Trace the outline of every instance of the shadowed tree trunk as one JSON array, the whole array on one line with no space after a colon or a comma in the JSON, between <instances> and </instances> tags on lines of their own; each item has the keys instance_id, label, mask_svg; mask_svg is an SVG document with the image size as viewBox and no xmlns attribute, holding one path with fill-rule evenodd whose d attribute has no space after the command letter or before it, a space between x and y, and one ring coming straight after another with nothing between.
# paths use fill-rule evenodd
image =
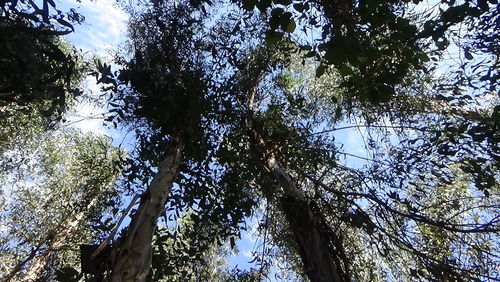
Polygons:
<instances>
[{"instance_id":1,"label":"shadowed tree trunk","mask_svg":"<svg viewBox=\"0 0 500 282\"><path fill-rule=\"evenodd\" d=\"M115 282L140 281L145 281L150 269L151 263L152 239L158 218L164 211L165 202L174 182L178 175L184 148L183 138L174 136L167 146L165 157L161 163L156 174L147 190L143 194L138 208L134 215L126 233L121 239L117 246L113 251L111 262L111 276L109 280Z\"/></svg>"},{"instance_id":2,"label":"shadowed tree trunk","mask_svg":"<svg viewBox=\"0 0 500 282\"><path fill-rule=\"evenodd\" d=\"M304 271L311 281L350 281L348 268L341 242L326 224L324 218L313 211L314 203L308 201L294 179L279 162L275 152L263 136L262 128L255 126L256 122L256 111L254 108L254 101L256 94L256 89L260 79L257 78L250 92L248 105L249 113L246 118L245 122L252 144L262 156L263 164L264 168L273 176L283 190L284 194L281 200L281 208L285 215L289 226L293 234L297 249L303 263Z\"/></svg>"}]
</instances>

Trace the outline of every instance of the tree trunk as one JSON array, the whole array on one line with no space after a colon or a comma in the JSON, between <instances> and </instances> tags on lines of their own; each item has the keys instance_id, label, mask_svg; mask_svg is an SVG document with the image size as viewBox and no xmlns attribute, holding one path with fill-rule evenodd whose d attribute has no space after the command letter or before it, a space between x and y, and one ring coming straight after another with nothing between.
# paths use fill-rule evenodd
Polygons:
<instances>
[{"instance_id":1,"label":"tree trunk","mask_svg":"<svg viewBox=\"0 0 500 282\"><path fill-rule=\"evenodd\" d=\"M301 257L304 267L304 271L311 281L350 281L347 262L342 247L342 243L338 238L324 222L320 216L316 215L312 208L312 204L306 200L299 200L289 196L285 196L281 200L282 209L286 216L289 226L293 233L295 239L297 250Z\"/></svg>"},{"instance_id":2,"label":"tree trunk","mask_svg":"<svg viewBox=\"0 0 500 282\"><path fill-rule=\"evenodd\" d=\"M285 215L289 226L293 233L297 249L303 263L304 271L312 282L321 281L331 282L342 281L350 281L347 264L342 247L342 243L327 225L322 217L313 210L314 203L310 203L306 198L302 190L300 190L292 176L287 172L277 160L274 152L266 147L267 144L258 129L253 127L254 122L251 114L247 119L246 123L254 145L264 158L264 166L273 176L280 185L285 195L281 200L281 208Z\"/></svg>"},{"instance_id":3,"label":"tree trunk","mask_svg":"<svg viewBox=\"0 0 500 282\"><path fill-rule=\"evenodd\" d=\"M306 199L305 195L293 178L278 161L275 151L265 139L261 127L256 125L256 111L254 108L254 104L258 85L264 73L264 69L260 69L252 82L253 85L249 92L248 101L248 107L249 111L245 120L245 124L253 146L262 157L265 169L269 171L275 179L280 185L284 192L284 196L281 200L281 207L286 217L289 226L293 233L297 249L303 263L305 273L313 282L320 281L334 282L341 281L350 281L348 268L341 242L326 223L323 217L314 213L311 203Z\"/></svg>"},{"instance_id":4,"label":"tree trunk","mask_svg":"<svg viewBox=\"0 0 500 282\"><path fill-rule=\"evenodd\" d=\"M115 282L144 281L149 272L151 263L152 241L153 234L156 227L158 217L163 213L166 200L175 180L179 173L179 169L184 148L184 144L180 137L174 136L167 146L165 158L160 164L158 170L149 187L141 197L141 201L137 210L133 216L125 235L116 246L113 252L110 264L111 276L109 280Z\"/></svg>"},{"instance_id":5,"label":"tree trunk","mask_svg":"<svg viewBox=\"0 0 500 282\"><path fill-rule=\"evenodd\" d=\"M49 240L47 248L39 255L37 255L31 264L24 278L25 281L44 281L50 278L46 276L50 273L51 264L57 256L57 252L61 250L68 242L70 238L78 228L86 214L83 210L71 219L67 221L58 228L54 235L54 238ZM98 199L93 199L88 206L90 210L92 206L94 206Z\"/></svg>"},{"instance_id":6,"label":"tree trunk","mask_svg":"<svg viewBox=\"0 0 500 282\"><path fill-rule=\"evenodd\" d=\"M2 281L11 281L25 265L30 265L25 275L23 275L23 281L44 281L48 279L47 275L50 274L50 265L61 248L66 245L69 239L73 234L87 214L85 213L96 205L98 199L94 197L86 206L85 210L81 211L71 211L69 214L73 213L73 216L58 224L58 226L47 235L45 239L39 245L33 249L26 259L18 263L8 275L2 278ZM39 252L40 248L44 251Z\"/></svg>"}]
</instances>

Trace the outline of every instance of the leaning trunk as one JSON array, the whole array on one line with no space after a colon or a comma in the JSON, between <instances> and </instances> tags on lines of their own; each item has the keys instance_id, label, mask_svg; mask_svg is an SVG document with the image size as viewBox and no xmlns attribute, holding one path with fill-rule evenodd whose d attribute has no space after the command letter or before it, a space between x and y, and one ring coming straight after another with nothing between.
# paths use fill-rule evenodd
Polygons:
<instances>
[{"instance_id":1,"label":"leaning trunk","mask_svg":"<svg viewBox=\"0 0 500 282\"><path fill-rule=\"evenodd\" d=\"M281 207L295 240L297 250L303 263L304 271L311 281L326 281L330 282L343 281L350 281L348 268L341 242L328 225L323 217L319 215L318 211L313 211L314 204L308 201L294 179L278 161L275 151L265 139L261 127L256 126L256 112L254 105L257 89L265 68L261 68L251 83L248 99L248 114L245 120L245 124L252 144L262 159L264 168L272 174L283 190L284 196L281 200Z\"/></svg>"},{"instance_id":2,"label":"leaning trunk","mask_svg":"<svg viewBox=\"0 0 500 282\"><path fill-rule=\"evenodd\" d=\"M342 244L338 238L325 223L322 218L315 214L312 208L313 205L306 200L297 199L290 196L286 196L281 199L282 210L285 214L289 226L294 236L297 250L302 260L304 267L304 271L311 281L350 281L347 266L346 259L342 248Z\"/></svg>"},{"instance_id":3,"label":"leaning trunk","mask_svg":"<svg viewBox=\"0 0 500 282\"><path fill-rule=\"evenodd\" d=\"M167 147L165 158L161 163L155 176L149 187L141 197L141 201L137 210L133 216L130 224L125 234L115 248L110 263L111 276L109 280L114 282L145 281L147 275L148 275L151 263L152 241L153 234L156 227L158 217L164 212L164 208L167 197L179 172L184 145L180 137L173 137Z\"/></svg>"},{"instance_id":4,"label":"leaning trunk","mask_svg":"<svg viewBox=\"0 0 500 282\"><path fill-rule=\"evenodd\" d=\"M313 208L315 205L307 200L302 190L298 187L296 182L277 160L274 152L267 147L261 132L257 129L253 127L253 115L249 115L246 122L252 140L258 152L260 152L264 158L264 166L273 176L280 185L284 192L284 196L281 200L281 207L295 240L297 250L303 263L304 271L311 281L350 281L347 264L340 240L328 226L323 218Z\"/></svg>"}]
</instances>

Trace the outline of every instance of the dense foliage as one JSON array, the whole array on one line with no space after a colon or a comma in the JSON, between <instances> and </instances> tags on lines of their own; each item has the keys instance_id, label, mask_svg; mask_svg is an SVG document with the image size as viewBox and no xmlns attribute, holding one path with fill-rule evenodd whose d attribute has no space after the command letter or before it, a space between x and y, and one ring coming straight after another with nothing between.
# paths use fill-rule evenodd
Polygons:
<instances>
[{"instance_id":1,"label":"dense foliage","mask_svg":"<svg viewBox=\"0 0 500 282\"><path fill-rule=\"evenodd\" d=\"M82 60L76 51L59 36L70 33L74 29L71 23L79 23L83 20L82 16L77 14L74 9L66 14L56 9L54 1L43 1L43 7L39 8L33 1L2 1L0 8L0 48L0 70L0 105L3 109L8 105L17 104L16 111L40 111L51 120L60 117L66 106L68 98L80 94L75 83L82 74ZM4 118L4 112L2 108L2 118Z\"/></svg>"},{"instance_id":2,"label":"dense foliage","mask_svg":"<svg viewBox=\"0 0 500 282\"><path fill-rule=\"evenodd\" d=\"M92 273L94 278L115 281L160 280L226 280L257 281L272 276L320 281L346 281L427 280L432 281L499 280L499 180L500 109L498 93L498 51L499 9L497 1L377 1L293 1L289 0L175 1L151 1L121 4L130 14L127 45L114 54L115 62L98 62L93 73L108 99L108 124L134 135L136 141L119 182L123 195L106 192L98 197L100 210L121 208L113 198L133 194L130 224L118 233L119 223L101 247L110 244L111 252L101 273ZM34 49L18 49L20 60L3 60L6 64L23 66L28 58L33 58L25 89L8 89L4 106L23 119L32 120L40 110L33 107L21 112L14 105L60 102L57 95L46 95L47 84L70 88L63 78L78 75L68 52L60 60L51 57L63 48L56 37L64 33L56 28L72 26L58 14L50 17L47 6L53 2L45 0L43 9L36 8L31 18L13 3L3 5L2 29L11 30L17 21L28 27L29 35L18 37ZM251 221L259 221L256 229L259 245L254 253L253 270L228 269L223 262ZM87 176L101 184L111 183L119 170L111 164L109 174L94 171L86 162L72 173L56 179L83 181ZM36 232L64 233L41 223L49 210L29 214L42 221L22 227ZM89 240L93 234L75 230L64 236L68 242ZM61 192L41 179L28 180L46 188L48 195ZM22 77L2 75L2 90ZM56 178L54 161L39 170ZM72 214L93 215L91 207L66 211ZM53 143L46 141L29 152L46 151ZM102 141L93 141L78 143L90 150ZM83 191L74 200L75 206L86 201ZM21 151L15 148L4 151L19 158ZM66 268L67 272L79 275L80 271ZM115 163L114 156L101 161ZM38 244L32 239L25 239L32 246ZM79 227L87 231L84 219ZM39 163L52 159L44 156ZM5 214L7 220L18 218Z\"/></svg>"}]
</instances>

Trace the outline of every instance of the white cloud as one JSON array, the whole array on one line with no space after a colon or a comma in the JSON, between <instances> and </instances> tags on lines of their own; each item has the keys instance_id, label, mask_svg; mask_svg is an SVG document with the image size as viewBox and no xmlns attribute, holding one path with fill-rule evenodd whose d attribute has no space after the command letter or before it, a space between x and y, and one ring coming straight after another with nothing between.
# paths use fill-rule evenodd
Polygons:
<instances>
[{"instance_id":1,"label":"white cloud","mask_svg":"<svg viewBox=\"0 0 500 282\"><path fill-rule=\"evenodd\" d=\"M119 45L124 40L126 33L126 27L128 16L124 11L117 6L115 1L111 0L105 0L91 1L85 0L80 3L74 0L71 0L66 3L62 3L57 7L67 10L74 8L86 18L82 25L75 25L75 32L68 35L67 39L71 41L76 47L81 49L85 52L91 52L96 54L105 59L110 59L109 50ZM83 101L79 101L72 111L69 112L66 117L67 123L65 125L78 128L85 132L91 132L99 134L109 134L103 126L103 114L107 110L98 105ZM87 77L83 84L86 93L94 97L101 92L98 86L93 78Z\"/></svg>"},{"instance_id":2,"label":"white cloud","mask_svg":"<svg viewBox=\"0 0 500 282\"><path fill-rule=\"evenodd\" d=\"M98 1L83 1L79 3L75 1L71 1L71 5L79 7L76 10L85 17L85 22L81 25L75 26L75 32L69 35L68 38L76 46L86 51L93 51L103 56L107 55L107 50L121 43L126 34L126 24L128 17L126 13L116 5L116 2L112 0L100 0Z\"/></svg>"},{"instance_id":3,"label":"white cloud","mask_svg":"<svg viewBox=\"0 0 500 282\"><path fill-rule=\"evenodd\" d=\"M252 251L253 250L249 249L242 252L242 253L244 257L252 259L253 257Z\"/></svg>"}]
</instances>

